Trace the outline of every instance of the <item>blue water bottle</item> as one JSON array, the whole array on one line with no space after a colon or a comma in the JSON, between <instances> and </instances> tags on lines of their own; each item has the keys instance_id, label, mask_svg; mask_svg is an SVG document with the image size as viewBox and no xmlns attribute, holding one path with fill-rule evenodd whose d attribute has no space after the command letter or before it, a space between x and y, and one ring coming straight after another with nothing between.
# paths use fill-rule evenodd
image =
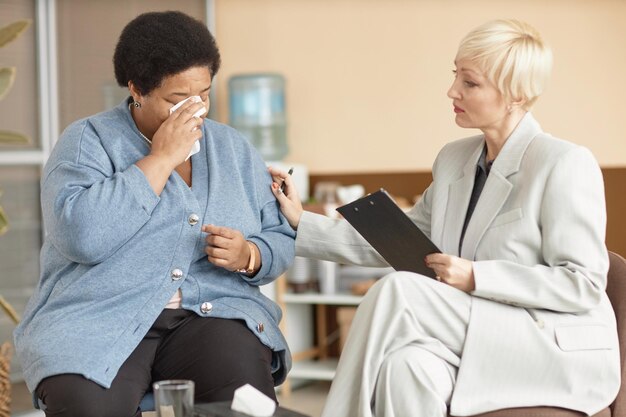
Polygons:
<instances>
[{"instance_id":1,"label":"blue water bottle","mask_svg":"<svg viewBox=\"0 0 626 417\"><path fill-rule=\"evenodd\" d=\"M229 93L230 125L246 136L260 153L266 161L281 161L288 153L286 133L285 93L285 81L282 75L271 73L261 73L259 74L246 74L232 76L229 80Z\"/></svg>"}]
</instances>

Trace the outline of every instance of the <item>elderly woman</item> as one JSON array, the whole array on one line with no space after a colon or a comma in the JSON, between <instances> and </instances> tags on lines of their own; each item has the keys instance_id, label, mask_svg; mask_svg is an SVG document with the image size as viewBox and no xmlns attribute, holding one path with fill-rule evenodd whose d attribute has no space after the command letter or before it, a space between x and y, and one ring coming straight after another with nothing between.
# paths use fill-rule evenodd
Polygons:
<instances>
[{"instance_id":1,"label":"elderly woman","mask_svg":"<svg viewBox=\"0 0 626 417\"><path fill-rule=\"evenodd\" d=\"M232 399L234 390L247 382L275 400L274 386L283 380L291 364L287 345L277 326L282 314L276 304L261 294L259 287L272 281L288 267L294 255L294 235L270 190L271 178L263 161L247 140L231 128L201 117L208 111L210 86L221 62L216 43L204 24L179 12L141 14L127 25L120 36L113 60L118 83L129 88L130 97L112 110L73 123L64 131L42 173L42 206L47 233L41 255L41 279L14 337L28 387L34 392L48 416L139 416L138 404L154 380L185 379L195 380L196 400L207 402Z\"/></svg>"},{"instance_id":2,"label":"elderly woman","mask_svg":"<svg viewBox=\"0 0 626 417\"><path fill-rule=\"evenodd\" d=\"M618 344L613 311L605 292L608 257L604 242L606 216L601 171L588 149L545 134L529 110L542 92L551 68L551 53L539 34L529 25L512 20L490 22L472 31L462 40L455 59L454 80L448 92L459 127L480 129L482 134L450 143L439 154L433 166L433 182L408 215L444 253L427 255L424 263L435 271L438 281L408 272L391 273L370 290L359 307L337 369L323 417L361 416L423 416L470 415L503 408L540 405L558 406L592 414L607 406L614 398L620 385ZM273 169L273 190L293 227L297 227L296 254L361 265L385 265L384 261L345 221L328 219L302 210L289 175ZM285 196L278 191L278 183L286 181Z\"/></svg>"}]
</instances>

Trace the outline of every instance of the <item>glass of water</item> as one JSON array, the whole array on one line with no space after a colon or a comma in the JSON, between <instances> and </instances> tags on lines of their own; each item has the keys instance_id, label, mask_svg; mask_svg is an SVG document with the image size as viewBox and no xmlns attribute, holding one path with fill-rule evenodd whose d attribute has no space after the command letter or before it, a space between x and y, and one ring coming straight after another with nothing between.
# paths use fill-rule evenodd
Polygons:
<instances>
[{"instance_id":1,"label":"glass of water","mask_svg":"<svg viewBox=\"0 0 626 417\"><path fill-rule=\"evenodd\" d=\"M153 387L156 413L157 417L193 417L194 409L194 382L190 380L165 380L154 382Z\"/></svg>"}]
</instances>

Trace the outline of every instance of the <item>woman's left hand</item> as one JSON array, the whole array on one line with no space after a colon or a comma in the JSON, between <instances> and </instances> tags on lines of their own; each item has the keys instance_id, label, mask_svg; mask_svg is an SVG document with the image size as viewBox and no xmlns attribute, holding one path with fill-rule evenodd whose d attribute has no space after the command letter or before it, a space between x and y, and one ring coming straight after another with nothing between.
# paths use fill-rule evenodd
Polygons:
<instances>
[{"instance_id":1,"label":"woman's left hand","mask_svg":"<svg viewBox=\"0 0 626 417\"><path fill-rule=\"evenodd\" d=\"M240 231L222 226L208 225L203 225L201 230L209 235L205 238L207 245L204 250L208 256L208 261L215 265L226 269L230 271L234 271L247 268L251 255L249 246L246 240Z\"/></svg>"},{"instance_id":2,"label":"woman's left hand","mask_svg":"<svg viewBox=\"0 0 626 417\"><path fill-rule=\"evenodd\" d=\"M475 283L473 271L473 265L471 261L454 256L440 253L426 255L425 261L427 266L435 271L439 281L445 283L465 292L469 293L475 289Z\"/></svg>"}]
</instances>

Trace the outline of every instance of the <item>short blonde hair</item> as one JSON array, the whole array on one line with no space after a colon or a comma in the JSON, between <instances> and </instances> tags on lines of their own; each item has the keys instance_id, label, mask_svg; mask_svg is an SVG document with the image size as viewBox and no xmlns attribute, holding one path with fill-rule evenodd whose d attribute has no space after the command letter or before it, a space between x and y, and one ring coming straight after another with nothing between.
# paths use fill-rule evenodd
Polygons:
<instances>
[{"instance_id":1,"label":"short blonde hair","mask_svg":"<svg viewBox=\"0 0 626 417\"><path fill-rule=\"evenodd\" d=\"M466 59L478 65L484 72L486 77L494 83L504 98L512 101L525 100L523 107L529 110L544 90L552 69L552 52L536 29L526 23L515 20L495 20L486 23L469 32L460 43L456 60Z\"/></svg>"}]
</instances>

